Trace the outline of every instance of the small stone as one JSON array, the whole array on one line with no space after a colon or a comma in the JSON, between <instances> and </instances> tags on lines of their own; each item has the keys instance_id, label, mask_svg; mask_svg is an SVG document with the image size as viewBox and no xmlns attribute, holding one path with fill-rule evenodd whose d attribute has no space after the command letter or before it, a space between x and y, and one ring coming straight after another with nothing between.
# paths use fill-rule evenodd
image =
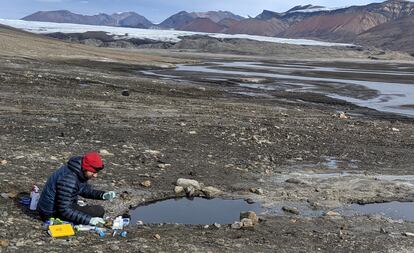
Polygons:
<instances>
[{"instance_id":1,"label":"small stone","mask_svg":"<svg viewBox=\"0 0 414 253\"><path fill-rule=\"evenodd\" d=\"M400 130L396 128L394 128L393 126L392 131L396 132L400 132Z\"/></svg>"},{"instance_id":2,"label":"small stone","mask_svg":"<svg viewBox=\"0 0 414 253\"><path fill-rule=\"evenodd\" d=\"M189 131L188 133L192 135L194 135L198 133L195 131Z\"/></svg>"},{"instance_id":3,"label":"small stone","mask_svg":"<svg viewBox=\"0 0 414 253\"><path fill-rule=\"evenodd\" d=\"M308 185L309 183L303 180L295 178L290 178L285 181L285 182L293 184L297 184Z\"/></svg>"},{"instance_id":4,"label":"small stone","mask_svg":"<svg viewBox=\"0 0 414 253\"><path fill-rule=\"evenodd\" d=\"M202 188L202 192L209 198L219 195L221 192L222 191L214 187L210 186L209 186L207 187Z\"/></svg>"},{"instance_id":5,"label":"small stone","mask_svg":"<svg viewBox=\"0 0 414 253\"><path fill-rule=\"evenodd\" d=\"M408 236L413 237L414 235L414 233L408 232L404 232L402 233L404 236Z\"/></svg>"},{"instance_id":6,"label":"small stone","mask_svg":"<svg viewBox=\"0 0 414 253\"><path fill-rule=\"evenodd\" d=\"M282 209L284 212L291 213L297 215L301 214L300 213L298 209L293 207L291 207L283 206Z\"/></svg>"},{"instance_id":7,"label":"small stone","mask_svg":"<svg viewBox=\"0 0 414 253\"><path fill-rule=\"evenodd\" d=\"M0 240L0 247L8 247L10 243L9 242L8 240L2 239L4 240Z\"/></svg>"},{"instance_id":8,"label":"small stone","mask_svg":"<svg viewBox=\"0 0 414 253\"><path fill-rule=\"evenodd\" d=\"M127 90L123 90L122 92L122 96L129 96L130 94L131 93Z\"/></svg>"},{"instance_id":9,"label":"small stone","mask_svg":"<svg viewBox=\"0 0 414 253\"><path fill-rule=\"evenodd\" d=\"M157 167L161 169L164 169L171 166L171 164L166 164L160 163L162 164L158 164Z\"/></svg>"},{"instance_id":10,"label":"small stone","mask_svg":"<svg viewBox=\"0 0 414 253\"><path fill-rule=\"evenodd\" d=\"M153 237L154 239L159 240L161 239L161 236L159 234L155 234Z\"/></svg>"},{"instance_id":11,"label":"small stone","mask_svg":"<svg viewBox=\"0 0 414 253\"><path fill-rule=\"evenodd\" d=\"M235 221L237 222L234 222L231 226L232 229L241 229L243 226L242 222L241 222Z\"/></svg>"},{"instance_id":12,"label":"small stone","mask_svg":"<svg viewBox=\"0 0 414 253\"><path fill-rule=\"evenodd\" d=\"M6 160L1 160L0 163L0 165L6 165L8 161Z\"/></svg>"},{"instance_id":13,"label":"small stone","mask_svg":"<svg viewBox=\"0 0 414 253\"><path fill-rule=\"evenodd\" d=\"M14 246L19 247L25 246L25 241L20 241L16 242L16 245Z\"/></svg>"},{"instance_id":14,"label":"small stone","mask_svg":"<svg viewBox=\"0 0 414 253\"><path fill-rule=\"evenodd\" d=\"M142 185L140 186L149 187L151 186L151 181L149 180L145 180L147 181L144 181L140 183Z\"/></svg>"},{"instance_id":15,"label":"small stone","mask_svg":"<svg viewBox=\"0 0 414 253\"><path fill-rule=\"evenodd\" d=\"M4 199L8 199L9 197L10 196L6 193L1 193L0 196L4 198Z\"/></svg>"},{"instance_id":16,"label":"small stone","mask_svg":"<svg viewBox=\"0 0 414 253\"><path fill-rule=\"evenodd\" d=\"M156 156L161 154L161 152L156 150L145 150L145 153L147 153L151 155Z\"/></svg>"},{"instance_id":17,"label":"small stone","mask_svg":"<svg viewBox=\"0 0 414 253\"><path fill-rule=\"evenodd\" d=\"M185 188L185 190L187 197L191 197L195 194L195 190L194 187L190 186L189 186Z\"/></svg>"},{"instance_id":18,"label":"small stone","mask_svg":"<svg viewBox=\"0 0 414 253\"><path fill-rule=\"evenodd\" d=\"M388 234L388 233L385 229L381 227L380 229L380 233L384 234Z\"/></svg>"},{"instance_id":19,"label":"small stone","mask_svg":"<svg viewBox=\"0 0 414 253\"><path fill-rule=\"evenodd\" d=\"M325 213L325 216L339 216L341 215L337 212L333 211L329 211Z\"/></svg>"},{"instance_id":20,"label":"small stone","mask_svg":"<svg viewBox=\"0 0 414 253\"><path fill-rule=\"evenodd\" d=\"M209 225L206 225L202 228L207 229L209 228Z\"/></svg>"},{"instance_id":21,"label":"small stone","mask_svg":"<svg viewBox=\"0 0 414 253\"><path fill-rule=\"evenodd\" d=\"M249 198L245 199L245 201L249 204L254 204L255 202L253 199Z\"/></svg>"},{"instance_id":22,"label":"small stone","mask_svg":"<svg viewBox=\"0 0 414 253\"><path fill-rule=\"evenodd\" d=\"M347 116L345 112L341 112L339 115L339 118L342 119L347 119L350 117L348 116Z\"/></svg>"},{"instance_id":23,"label":"small stone","mask_svg":"<svg viewBox=\"0 0 414 253\"><path fill-rule=\"evenodd\" d=\"M121 248L120 247L114 244L111 244L110 247L111 250L113 251L117 251Z\"/></svg>"},{"instance_id":24,"label":"small stone","mask_svg":"<svg viewBox=\"0 0 414 253\"><path fill-rule=\"evenodd\" d=\"M115 154L113 154L108 151L104 149L101 149L99 152L100 155L103 156L112 156Z\"/></svg>"},{"instance_id":25,"label":"small stone","mask_svg":"<svg viewBox=\"0 0 414 253\"><path fill-rule=\"evenodd\" d=\"M249 228L254 226L253 221L250 219L245 218L240 221L242 223L242 227L245 228Z\"/></svg>"},{"instance_id":26,"label":"small stone","mask_svg":"<svg viewBox=\"0 0 414 253\"><path fill-rule=\"evenodd\" d=\"M212 224L217 228L221 228L221 224L217 223Z\"/></svg>"},{"instance_id":27,"label":"small stone","mask_svg":"<svg viewBox=\"0 0 414 253\"><path fill-rule=\"evenodd\" d=\"M177 186L187 187L191 186L198 190L199 189L201 188L200 183L198 181L189 179L179 178L176 183Z\"/></svg>"},{"instance_id":28,"label":"small stone","mask_svg":"<svg viewBox=\"0 0 414 253\"><path fill-rule=\"evenodd\" d=\"M131 194L127 191L123 191L120 195L120 198L125 201L128 201L132 199L132 198Z\"/></svg>"},{"instance_id":29,"label":"small stone","mask_svg":"<svg viewBox=\"0 0 414 253\"><path fill-rule=\"evenodd\" d=\"M263 195L264 193L263 189L259 188L250 188L250 192L260 195Z\"/></svg>"},{"instance_id":30,"label":"small stone","mask_svg":"<svg viewBox=\"0 0 414 253\"><path fill-rule=\"evenodd\" d=\"M243 220L245 218L252 220L254 226L255 225L259 222L259 221L256 213L251 211L247 211L249 212L241 212L240 215L240 220Z\"/></svg>"},{"instance_id":31,"label":"small stone","mask_svg":"<svg viewBox=\"0 0 414 253\"><path fill-rule=\"evenodd\" d=\"M185 189L181 186L175 186L174 191L176 194L182 193L184 190Z\"/></svg>"}]
</instances>

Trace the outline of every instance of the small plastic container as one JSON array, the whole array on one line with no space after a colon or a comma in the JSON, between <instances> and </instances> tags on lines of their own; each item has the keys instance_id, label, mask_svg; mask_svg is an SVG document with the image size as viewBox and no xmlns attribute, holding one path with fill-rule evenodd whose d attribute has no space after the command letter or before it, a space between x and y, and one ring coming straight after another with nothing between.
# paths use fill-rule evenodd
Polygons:
<instances>
[{"instance_id":1,"label":"small plastic container","mask_svg":"<svg viewBox=\"0 0 414 253\"><path fill-rule=\"evenodd\" d=\"M120 234L120 235L122 238L126 238L127 234L127 232L126 231L122 231Z\"/></svg>"},{"instance_id":2,"label":"small plastic container","mask_svg":"<svg viewBox=\"0 0 414 253\"><path fill-rule=\"evenodd\" d=\"M40 198L39 188L35 185L34 185L30 194L31 198L31 200L30 204L29 209L33 211L37 209L38 202Z\"/></svg>"}]
</instances>

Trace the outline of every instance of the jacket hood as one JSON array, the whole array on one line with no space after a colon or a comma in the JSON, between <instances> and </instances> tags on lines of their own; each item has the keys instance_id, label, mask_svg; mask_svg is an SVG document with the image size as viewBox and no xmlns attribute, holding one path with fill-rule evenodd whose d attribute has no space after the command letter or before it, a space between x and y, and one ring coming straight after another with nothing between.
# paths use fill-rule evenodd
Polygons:
<instances>
[{"instance_id":1,"label":"jacket hood","mask_svg":"<svg viewBox=\"0 0 414 253\"><path fill-rule=\"evenodd\" d=\"M70 158L67 164L68 168L75 173L78 177L80 181L84 182L88 180L84 175L81 166L82 158L81 156L78 156Z\"/></svg>"}]
</instances>

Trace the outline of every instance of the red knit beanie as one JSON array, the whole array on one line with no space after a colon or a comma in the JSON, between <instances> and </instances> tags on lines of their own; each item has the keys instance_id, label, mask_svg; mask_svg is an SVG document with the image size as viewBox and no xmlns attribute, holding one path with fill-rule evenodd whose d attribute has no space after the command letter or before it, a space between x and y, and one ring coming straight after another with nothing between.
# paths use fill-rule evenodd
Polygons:
<instances>
[{"instance_id":1,"label":"red knit beanie","mask_svg":"<svg viewBox=\"0 0 414 253\"><path fill-rule=\"evenodd\" d=\"M81 166L83 169L91 172L96 173L103 169L104 167L104 165L99 154L96 152L88 152L83 156Z\"/></svg>"}]
</instances>

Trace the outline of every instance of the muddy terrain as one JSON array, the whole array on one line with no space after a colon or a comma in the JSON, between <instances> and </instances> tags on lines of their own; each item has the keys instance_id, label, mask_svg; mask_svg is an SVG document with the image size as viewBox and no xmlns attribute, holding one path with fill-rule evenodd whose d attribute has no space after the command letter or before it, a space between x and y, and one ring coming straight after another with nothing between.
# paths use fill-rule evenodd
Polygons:
<instances>
[{"instance_id":1,"label":"muddy terrain","mask_svg":"<svg viewBox=\"0 0 414 253\"><path fill-rule=\"evenodd\" d=\"M13 56L2 52L0 63L0 162L0 214L0 252L84 252L177 252L413 252L414 225L412 221L374 214L357 215L344 212L348 205L413 200L414 150L414 119L406 116L376 111L312 92L296 92L283 89L271 91L271 96L250 96L234 92L235 81L206 81L198 74L189 72L186 79L151 76L141 71L158 71L161 64L194 63L215 60L229 60L229 56L170 51L141 51L157 63L142 64L136 59L101 60L70 57ZM236 229L227 224L215 225L148 224L128 227L127 238L107 236L101 240L96 233L82 232L71 238L53 239L47 234L37 216L24 209L18 202L19 196L30 191L33 184L43 186L48 176L71 157L90 150L100 151L106 163L104 172L92 183L96 188L117 191L120 195L114 202L104 202L108 216L113 217L145 202L185 195L174 191L178 178L194 179L205 185L217 188L216 197L244 199L262 204L265 212L258 214L260 222L253 227ZM346 62L328 58L317 63L328 67L361 66L382 69L389 62ZM293 64L291 60L269 59L268 63ZM246 56L232 55L231 60L246 60ZM407 60L400 66L413 68ZM210 195L197 191L194 195Z\"/></svg>"}]
</instances>

